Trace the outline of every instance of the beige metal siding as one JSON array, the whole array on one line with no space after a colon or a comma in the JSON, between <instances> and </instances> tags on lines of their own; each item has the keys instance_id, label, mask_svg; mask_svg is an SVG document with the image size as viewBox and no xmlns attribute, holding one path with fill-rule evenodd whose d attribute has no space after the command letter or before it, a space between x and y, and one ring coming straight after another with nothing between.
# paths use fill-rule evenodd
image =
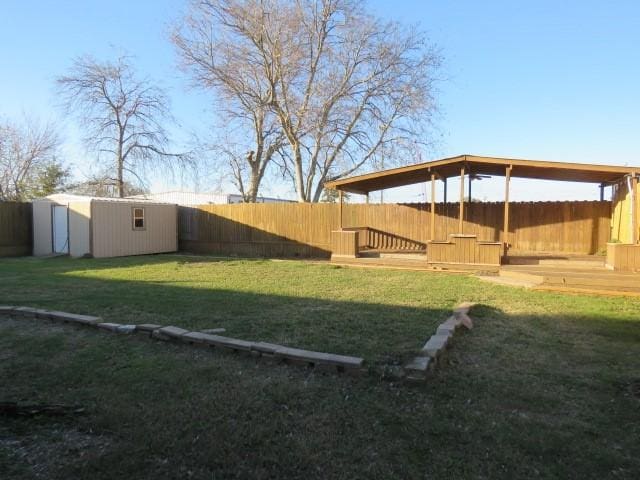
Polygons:
<instances>
[{"instance_id":1,"label":"beige metal siding","mask_svg":"<svg viewBox=\"0 0 640 480\"><path fill-rule=\"evenodd\" d=\"M169 252L177 251L177 205L168 205L98 201L94 200L92 209L93 241L93 255L98 258ZM133 207L145 209L145 230L133 230L132 211Z\"/></svg>"},{"instance_id":2,"label":"beige metal siding","mask_svg":"<svg viewBox=\"0 0 640 480\"><path fill-rule=\"evenodd\" d=\"M52 254L52 222L51 214L52 202L46 201L35 201L33 204L33 255L36 256L48 255Z\"/></svg>"},{"instance_id":3,"label":"beige metal siding","mask_svg":"<svg viewBox=\"0 0 640 480\"><path fill-rule=\"evenodd\" d=\"M91 202L74 202L69 204L69 251L71 256L76 257L80 257L86 254L90 253L90 228L91 206Z\"/></svg>"}]
</instances>

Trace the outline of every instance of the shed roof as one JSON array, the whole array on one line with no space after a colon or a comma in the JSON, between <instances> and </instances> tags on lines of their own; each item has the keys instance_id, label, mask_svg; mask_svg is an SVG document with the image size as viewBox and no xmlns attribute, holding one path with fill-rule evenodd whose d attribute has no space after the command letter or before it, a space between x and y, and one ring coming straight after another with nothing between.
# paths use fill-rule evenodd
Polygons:
<instances>
[{"instance_id":1,"label":"shed roof","mask_svg":"<svg viewBox=\"0 0 640 480\"><path fill-rule=\"evenodd\" d=\"M465 174L478 175L504 176L506 167L512 166L511 177L535 179L608 184L617 182L626 175L640 173L640 166L616 166L544 161L465 155L458 156L371 173L333 181L325 183L325 187L354 193L366 194L372 191L426 182L433 172L439 179L459 176L461 168L465 167Z\"/></svg>"},{"instance_id":2,"label":"shed roof","mask_svg":"<svg viewBox=\"0 0 640 480\"><path fill-rule=\"evenodd\" d=\"M61 203L76 203L103 202L119 203L140 204L176 205L168 202L163 202L141 199L118 198L108 197L101 197L80 195L64 193L59 194L52 194L42 198L34 200L35 202L42 201Z\"/></svg>"}]
</instances>

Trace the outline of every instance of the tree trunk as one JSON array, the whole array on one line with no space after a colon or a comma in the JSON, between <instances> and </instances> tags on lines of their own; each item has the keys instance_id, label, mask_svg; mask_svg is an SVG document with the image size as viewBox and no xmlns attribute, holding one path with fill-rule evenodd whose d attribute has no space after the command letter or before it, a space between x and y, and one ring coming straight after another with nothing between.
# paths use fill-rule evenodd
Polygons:
<instances>
[{"instance_id":1,"label":"tree trunk","mask_svg":"<svg viewBox=\"0 0 640 480\"><path fill-rule=\"evenodd\" d=\"M255 203L257 199L258 190L261 179L259 168L258 166L252 166L251 172L249 180L249 185L247 190L245 194L245 202L250 203Z\"/></svg>"},{"instance_id":2,"label":"tree trunk","mask_svg":"<svg viewBox=\"0 0 640 480\"><path fill-rule=\"evenodd\" d=\"M323 185L319 184L318 184L315 190L314 196L313 197L312 202L317 203L319 202L324 189Z\"/></svg>"},{"instance_id":3,"label":"tree trunk","mask_svg":"<svg viewBox=\"0 0 640 480\"><path fill-rule=\"evenodd\" d=\"M124 173L123 145L123 133L121 129L120 133L117 151L117 178L116 180L118 193L118 197L124 198L125 194L124 189L124 181L123 177Z\"/></svg>"},{"instance_id":4,"label":"tree trunk","mask_svg":"<svg viewBox=\"0 0 640 480\"><path fill-rule=\"evenodd\" d=\"M295 155L295 182L296 190L298 198L298 202L304 203L308 202L307 192L305 192L303 171L302 168L302 157L299 146L297 144L294 149Z\"/></svg>"},{"instance_id":5,"label":"tree trunk","mask_svg":"<svg viewBox=\"0 0 640 480\"><path fill-rule=\"evenodd\" d=\"M117 182L118 197L120 198L124 198L125 194L124 190L123 169L123 162L120 160L118 160L117 177L116 184Z\"/></svg>"}]
</instances>

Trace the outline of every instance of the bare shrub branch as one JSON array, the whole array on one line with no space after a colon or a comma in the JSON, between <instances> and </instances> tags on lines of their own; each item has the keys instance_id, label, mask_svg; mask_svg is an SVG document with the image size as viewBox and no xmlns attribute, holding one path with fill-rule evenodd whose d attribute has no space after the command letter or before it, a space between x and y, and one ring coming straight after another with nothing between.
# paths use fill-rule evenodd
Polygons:
<instances>
[{"instance_id":1,"label":"bare shrub branch","mask_svg":"<svg viewBox=\"0 0 640 480\"><path fill-rule=\"evenodd\" d=\"M0 124L0 200L8 200L21 201L31 199L33 193L40 191L37 184L43 174L53 167L64 173L56 159L60 142L58 134L52 123L41 123L31 119L26 119L23 125L7 121Z\"/></svg>"}]
</instances>

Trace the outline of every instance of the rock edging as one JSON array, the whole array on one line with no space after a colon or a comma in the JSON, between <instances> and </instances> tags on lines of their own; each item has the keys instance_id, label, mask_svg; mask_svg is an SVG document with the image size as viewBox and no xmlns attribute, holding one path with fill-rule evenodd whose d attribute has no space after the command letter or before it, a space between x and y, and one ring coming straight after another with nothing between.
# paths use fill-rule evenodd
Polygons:
<instances>
[{"instance_id":1,"label":"rock edging","mask_svg":"<svg viewBox=\"0 0 640 480\"><path fill-rule=\"evenodd\" d=\"M432 370L440 363L446 352L447 348L451 346L452 341L456 333L463 327L467 329L473 329L473 321L468 314L470 310L475 304L467 302L463 302L454 308L451 316L438 326L434 335L429 338L416 357L409 361L403 368L403 372L407 380L414 381L424 381Z\"/></svg>"},{"instance_id":2,"label":"rock edging","mask_svg":"<svg viewBox=\"0 0 640 480\"><path fill-rule=\"evenodd\" d=\"M235 352L244 352L256 357L261 357L286 363L309 366L324 371L333 371L359 375L365 373L364 359L359 357L340 355L294 348L263 342L248 341L197 331L191 331L175 326L165 326L152 324L125 325L109 322L104 322L100 317L26 307L0 306L0 315L16 316L24 318L40 319L84 326L94 327L101 330L118 334L143 334L155 339L163 341L176 341L195 346L202 346L219 348ZM224 332L224 329L212 329L208 331Z\"/></svg>"}]
</instances>

